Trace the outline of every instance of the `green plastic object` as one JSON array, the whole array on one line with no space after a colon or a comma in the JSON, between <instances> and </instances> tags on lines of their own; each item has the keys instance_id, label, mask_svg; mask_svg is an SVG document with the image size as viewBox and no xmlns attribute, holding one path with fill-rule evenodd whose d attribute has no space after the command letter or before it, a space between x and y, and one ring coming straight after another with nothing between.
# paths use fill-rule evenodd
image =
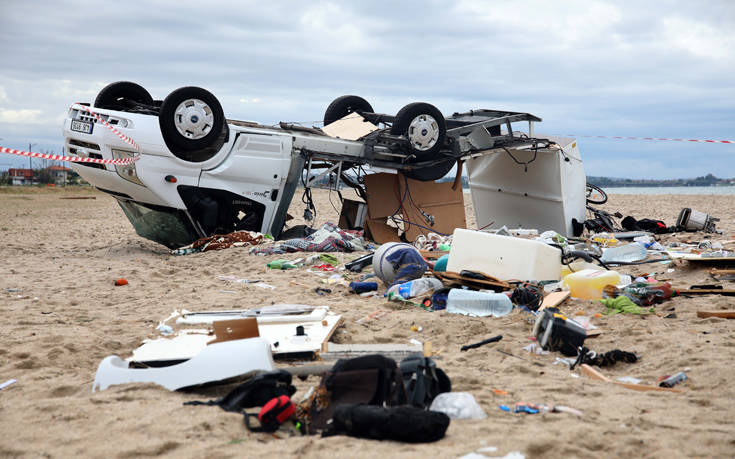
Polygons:
<instances>
[{"instance_id":1,"label":"green plastic object","mask_svg":"<svg viewBox=\"0 0 735 459\"><path fill-rule=\"evenodd\" d=\"M446 254L438 258L438 259L435 264L434 269L435 272L445 272L447 265L449 256L450 255Z\"/></svg>"},{"instance_id":2,"label":"green plastic object","mask_svg":"<svg viewBox=\"0 0 735 459\"><path fill-rule=\"evenodd\" d=\"M452 247L448 244L442 244L437 248L441 251L449 251L451 248Z\"/></svg>"},{"instance_id":3,"label":"green plastic object","mask_svg":"<svg viewBox=\"0 0 735 459\"><path fill-rule=\"evenodd\" d=\"M289 260L279 259L280 260L275 260L268 263L267 267L271 269L279 269L284 270L297 268L298 267Z\"/></svg>"}]
</instances>

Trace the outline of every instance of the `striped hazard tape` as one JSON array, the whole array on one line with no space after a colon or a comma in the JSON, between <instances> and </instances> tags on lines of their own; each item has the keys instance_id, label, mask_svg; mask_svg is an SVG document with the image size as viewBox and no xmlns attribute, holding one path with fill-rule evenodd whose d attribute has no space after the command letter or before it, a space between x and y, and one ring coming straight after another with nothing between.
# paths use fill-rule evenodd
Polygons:
<instances>
[{"instance_id":1,"label":"striped hazard tape","mask_svg":"<svg viewBox=\"0 0 735 459\"><path fill-rule=\"evenodd\" d=\"M567 134L568 137L587 138L599 138L603 139L626 140L637 140L660 141L670 141L691 142L712 143L735 144L735 141L731 140L721 140L699 139L666 138L640 137L614 136L600 136Z\"/></svg>"},{"instance_id":2,"label":"striped hazard tape","mask_svg":"<svg viewBox=\"0 0 735 459\"><path fill-rule=\"evenodd\" d=\"M60 155L44 153L31 152L3 147L0 147L0 153L10 154L35 158L45 159L68 162L75 162L118 165L128 165L137 161L141 158L139 153L131 157L115 159L103 159L84 157ZM133 139L119 131L87 106L79 104L74 104L72 108L85 111L95 118L101 124L108 128L122 140L132 146L136 151L140 152L140 147Z\"/></svg>"}]
</instances>

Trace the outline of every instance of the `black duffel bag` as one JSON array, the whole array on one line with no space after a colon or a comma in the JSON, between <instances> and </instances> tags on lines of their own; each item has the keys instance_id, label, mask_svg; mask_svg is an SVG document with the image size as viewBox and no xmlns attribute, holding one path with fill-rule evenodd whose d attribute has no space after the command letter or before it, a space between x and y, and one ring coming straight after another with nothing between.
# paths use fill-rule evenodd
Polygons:
<instances>
[{"instance_id":1,"label":"black duffel bag","mask_svg":"<svg viewBox=\"0 0 735 459\"><path fill-rule=\"evenodd\" d=\"M337 435L341 434L355 437L382 440L390 440L413 443L435 442L443 438L450 422L450 418L444 413L431 411L408 405L385 407L372 405L352 404L343 404L335 407L332 421L322 436Z\"/></svg>"}]
</instances>

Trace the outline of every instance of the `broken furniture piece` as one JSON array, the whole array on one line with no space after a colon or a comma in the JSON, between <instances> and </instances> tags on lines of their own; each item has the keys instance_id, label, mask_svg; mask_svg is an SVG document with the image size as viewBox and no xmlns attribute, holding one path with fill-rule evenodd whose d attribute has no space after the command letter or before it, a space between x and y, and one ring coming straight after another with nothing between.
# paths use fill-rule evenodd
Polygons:
<instances>
[{"instance_id":1,"label":"broken furniture piece","mask_svg":"<svg viewBox=\"0 0 735 459\"><path fill-rule=\"evenodd\" d=\"M259 335L271 344L271 349L274 355L310 353L322 351L324 347L342 321L342 316L329 311L329 306L286 305L278 304L257 309L240 311L183 312L176 322L181 325L212 324L222 321L253 319L257 320L257 330ZM137 361L138 356L153 351L172 359L178 355L182 358L188 358L203 348L213 338L209 335L192 333L188 330L181 330L177 336L171 339L163 338L148 341L133 353Z\"/></svg>"}]
</instances>

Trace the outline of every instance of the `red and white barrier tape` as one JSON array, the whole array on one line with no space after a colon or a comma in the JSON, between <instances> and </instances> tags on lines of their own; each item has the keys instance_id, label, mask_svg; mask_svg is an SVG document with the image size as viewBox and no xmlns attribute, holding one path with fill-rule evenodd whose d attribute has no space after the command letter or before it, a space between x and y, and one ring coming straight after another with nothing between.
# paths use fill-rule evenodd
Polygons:
<instances>
[{"instance_id":1,"label":"red and white barrier tape","mask_svg":"<svg viewBox=\"0 0 735 459\"><path fill-rule=\"evenodd\" d=\"M691 142L714 143L735 144L735 141L731 140L720 140L698 139L667 138L638 137L612 136L597 136L583 135L567 134L566 137L589 138L596 138L620 140L637 140L670 141Z\"/></svg>"},{"instance_id":2,"label":"red and white barrier tape","mask_svg":"<svg viewBox=\"0 0 735 459\"><path fill-rule=\"evenodd\" d=\"M140 154L128 158L112 159L103 159L84 157L70 156L51 154L31 152L3 147L0 147L0 153L4 153L35 158L55 160L56 161L77 162L103 164L122 165L126 165L134 163L140 158ZM122 140L127 143L140 152L140 147L133 139L117 130L105 120L85 105L75 104L72 108L82 109L91 115L100 123L109 129L114 133Z\"/></svg>"},{"instance_id":3,"label":"red and white barrier tape","mask_svg":"<svg viewBox=\"0 0 735 459\"><path fill-rule=\"evenodd\" d=\"M140 158L140 154L133 157L118 159L103 159L84 157L69 156L31 152L20 150L12 149L4 147L0 147L0 153L4 153L35 158L55 160L55 161L78 162L103 164L122 165L132 164Z\"/></svg>"},{"instance_id":4,"label":"red and white barrier tape","mask_svg":"<svg viewBox=\"0 0 735 459\"><path fill-rule=\"evenodd\" d=\"M76 107L83 109L118 136L121 139L135 148L139 153L140 149L138 144L131 138L123 134L111 125L97 114L92 111L88 106L80 104L75 104Z\"/></svg>"}]
</instances>

